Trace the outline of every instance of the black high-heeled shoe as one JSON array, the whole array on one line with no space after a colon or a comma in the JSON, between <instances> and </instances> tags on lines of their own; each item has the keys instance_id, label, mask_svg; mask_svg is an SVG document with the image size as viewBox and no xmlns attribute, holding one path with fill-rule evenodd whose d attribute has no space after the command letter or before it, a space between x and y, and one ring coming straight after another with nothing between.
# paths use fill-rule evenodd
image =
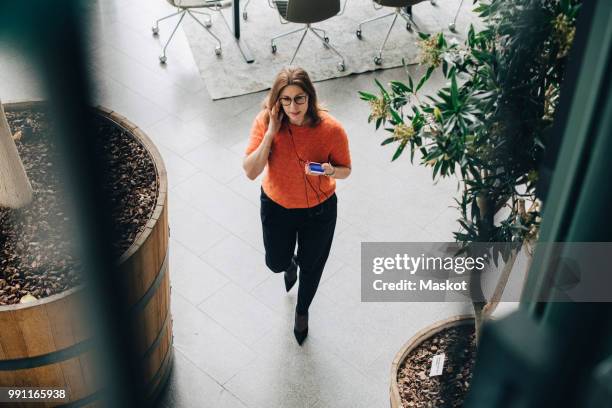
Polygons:
<instances>
[{"instance_id":1,"label":"black high-heeled shoe","mask_svg":"<svg viewBox=\"0 0 612 408\"><path fill-rule=\"evenodd\" d=\"M289 292L293 286L294 286L297 281L298 275L297 276L298 267L295 256L293 256L290 267L289 267L287 271L284 272L284 279L286 291Z\"/></svg>"},{"instance_id":2,"label":"black high-heeled shoe","mask_svg":"<svg viewBox=\"0 0 612 408\"><path fill-rule=\"evenodd\" d=\"M308 335L308 314L300 315L296 311L295 318L294 330L294 335L300 347Z\"/></svg>"}]
</instances>

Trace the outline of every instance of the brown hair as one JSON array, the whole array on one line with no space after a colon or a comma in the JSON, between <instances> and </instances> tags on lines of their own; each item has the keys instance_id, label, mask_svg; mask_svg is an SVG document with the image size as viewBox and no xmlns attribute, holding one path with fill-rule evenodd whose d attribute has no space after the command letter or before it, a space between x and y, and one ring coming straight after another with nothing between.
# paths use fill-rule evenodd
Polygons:
<instances>
[{"instance_id":1,"label":"brown hair","mask_svg":"<svg viewBox=\"0 0 612 408\"><path fill-rule=\"evenodd\" d=\"M290 85L295 85L301 88L308 96L308 108L305 116L309 119L309 124L312 128L321 122L321 118L319 112L324 109L319 105L315 89L313 84L309 77L308 73L303 69L299 67L284 67L277 75L269 92L262 105L263 109L267 109L272 110L273 106L278 100L283 89ZM283 116L283 124L287 124L288 119L286 115ZM270 120L267 113L264 117L266 121Z\"/></svg>"}]
</instances>

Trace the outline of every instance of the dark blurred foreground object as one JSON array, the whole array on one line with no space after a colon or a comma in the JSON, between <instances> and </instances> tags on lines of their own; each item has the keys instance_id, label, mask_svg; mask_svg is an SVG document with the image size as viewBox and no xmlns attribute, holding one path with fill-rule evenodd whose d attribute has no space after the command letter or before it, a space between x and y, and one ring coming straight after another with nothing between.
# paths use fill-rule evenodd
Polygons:
<instances>
[{"instance_id":1,"label":"dark blurred foreground object","mask_svg":"<svg viewBox=\"0 0 612 408\"><path fill-rule=\"evenodd\" d=\"M471 389L466 404L467 408L604 407L612 407L612 303L534 302L546 294L553 295L549 284L556 281L554 260L547 251L536 252L525 288L519 311L499 321L484 325ZM561 93L560 108L556 114L553 139L559 142L548 149L546 162L541 172L543 176L538 191L543 192L544 210L540 242L612 242L611 216L608 207L612 199L610 178L612 150L612 106L610 74L612 70L610 59L612 40L612 3L608 0L583 2L578 20L575 43L571 51L567 75ZM582 279L595 279L610 270L582 270Z\"/></svg>"},{"instance_id":2,"label":"dark blurred foreground object","mask_svg":"<svg viewBox=\"0 0 612 408\"><path fill-rule=\"evenodd\" d=\"M92 337L67 354L60 350L53 357L71 358L69 354L87 349L94 377L98 379L99 391L86 399L68 406L139 407L148 404L142 365L141 339L149 332L134 324L133 313L128 307L135 300L128 290L130 285L121 275L121 270L113 261L113 240L111 212L108 198L100 187L103 183L104 164L97 155L93 131L88 78L85 71L86 64L82 39L88 37L83 28L87 26L86 2L62 0L53 2L35 0L28 2L0 2L0 42L10 44L36 67L46 92L50 114L56 124L57 144L63 159L61 168L67 189L68 213L79 231L73 241L78 244L78 257L81 261L85 286L81 291L82 307L77 325L86 325ZM27 357L2 361L0 365L1 386L27 386L23 382L8 384L16 365L24 364L23 368L40 367L48 364L47 355L31 355ZM48 371L43 367L35 377L41 386L62 386L48 383ZM144 307L154 293L147 291L135 304ZM156 260L164 256L161 246L152 248L156 257L146 257ZM22 321L23 325L36 326L31 315ZM2 322L2 334L9 333ZM171 357L171 345L165 355ZM30 304L20 305L24 311ZM143 279L141 288L147 288Z\"/></svg>"}]
</instances>

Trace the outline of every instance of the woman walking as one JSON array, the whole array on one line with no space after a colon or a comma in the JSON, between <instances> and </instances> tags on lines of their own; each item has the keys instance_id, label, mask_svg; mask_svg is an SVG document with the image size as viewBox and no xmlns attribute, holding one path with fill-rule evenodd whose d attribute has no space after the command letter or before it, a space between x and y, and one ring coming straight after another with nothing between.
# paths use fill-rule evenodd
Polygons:
<instances>
[{"instance_id":1,"label":"woman walking","mask_svg":"<svg viewBox=\"0 0 612 408\"><path fill-rule=\"evenodd\" d=\"M279 72L263 105L263 109L254 120L243 166L247 176L253 181L267 167L261 190L261 213L266 265L275 273L284 272L285 287L288 293L299 278L294 330L297 342L301 345L308 333L308 311L317 289L331 247L337 216L337 198L335 192L336 179L345 179L351 174L351 163L347 135L339 122L319 106L315 89L306 72L300 68L285 68Z\"/></svg>"}]
</instances>

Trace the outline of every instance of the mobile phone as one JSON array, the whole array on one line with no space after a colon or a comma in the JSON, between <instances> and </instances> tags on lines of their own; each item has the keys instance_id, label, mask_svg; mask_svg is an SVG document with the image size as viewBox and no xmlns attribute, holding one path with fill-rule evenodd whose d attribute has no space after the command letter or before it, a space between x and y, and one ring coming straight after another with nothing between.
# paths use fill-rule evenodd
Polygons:
<instances>
[{"instance_id":1,"label":"mobile phone","mask_svg":"<svg viewBox=\"0 0 612 408\"><path fill-rule=\"evenodd\" d=\"M321 164L322 163L313 162L309 162L308 164L310 171L314 173L323 174L325 173L324 169Z\"/></svg>"}]
</instances>

